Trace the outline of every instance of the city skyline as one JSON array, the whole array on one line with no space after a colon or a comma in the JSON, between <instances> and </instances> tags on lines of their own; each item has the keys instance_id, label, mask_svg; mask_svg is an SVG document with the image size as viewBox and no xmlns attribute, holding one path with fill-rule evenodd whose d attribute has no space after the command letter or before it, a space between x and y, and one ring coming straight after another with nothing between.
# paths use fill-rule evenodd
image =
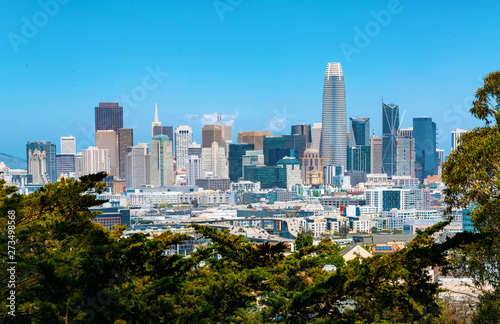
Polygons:
<instances>
[{"instance_id":1,"label":"city skyline","mask_svg":"<svg viewBox=\"0 0 500 324\"><path fill-rule=\"evenodd\" d=\"M4 125L1 135L12 139L2 145L0 152L22 158L27 141L47 141L58 143L61 136L75 135L79 151L92 145L94 138L93 108L100 102L117 102L124 107L124 127L135 129L135 143L149 142L154 103L158 103L160 121L165 125L191 125L194 141L200 142L202 124L213 124L218 113L222 114L224 123L233 125L233 139L239 131L270 131L274 134L287 134L291 125L321 123L322 80L318 78L327 62L341 62L345 75L347 117L368 116L377 136L381 136L382 121L378 109L381 97L400 106L401 115L406 112L401 128L409 127L414 117L429 116L436 122L438 147L450 152L451 131L456 128L469 129L478 125L468 112L476 88L482 84L481 77L499 68L495 55L498 45L487 40L498 30L493 18L498 4L463 6L448 2L429 5L401 0L394 10L386 2L362 4L300 4L252 2L244 1L221 14L210 3L187 6L173 2L158 4L124 4L112 0L98 10L91 3L81 4L60 2L55 13L37 3L9 3L1 7L6 14L0 25L3 74L0 79L0 112L13 121ZM28 26L42 14L49 17L28 33ZM120 24L122 17L130 17L135 23L133 28ZM327 22L323 18L335 12L338 18ZM99 25L83 23L86 19L103 22ZM421 17L431 18L422 26ZM471 16L482 17L479 25L475 20ZM255 18L262 20L262 24L254 25Z\"/></svg>"}]
</instances>

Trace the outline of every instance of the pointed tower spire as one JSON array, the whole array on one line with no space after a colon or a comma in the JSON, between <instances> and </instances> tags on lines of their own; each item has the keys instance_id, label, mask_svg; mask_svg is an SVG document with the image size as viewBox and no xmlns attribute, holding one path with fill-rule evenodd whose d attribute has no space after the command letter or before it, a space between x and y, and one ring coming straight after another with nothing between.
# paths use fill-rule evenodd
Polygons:
<instances>
[{"instance_id":1,"label":"pointed tower spire","mask_svg":"<svg viewBox=\"0 0 500 324\"><path fill-rule=\"evenodd\" d=\"M159 122L158 111L157 107L157 103L155 103L155 117L154 122L157 123Z\"/></svg>"}]
</instances>

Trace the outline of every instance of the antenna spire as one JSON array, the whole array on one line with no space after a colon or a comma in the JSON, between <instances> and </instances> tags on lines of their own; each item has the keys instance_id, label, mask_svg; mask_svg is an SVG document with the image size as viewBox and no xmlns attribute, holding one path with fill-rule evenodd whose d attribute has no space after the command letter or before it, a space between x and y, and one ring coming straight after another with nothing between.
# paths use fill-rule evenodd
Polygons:
<instances>
[{"instance_id":1,"label":"antenna spire","mask_svg":"<svg viewBox=\"0 0 500 324\"><path fill-rule=\"evenodd\" d=\"M157 123L159 122L158 111L157 107L157 103L155 103L155 117L154 122Z\"/></svg>"}]
</instances>

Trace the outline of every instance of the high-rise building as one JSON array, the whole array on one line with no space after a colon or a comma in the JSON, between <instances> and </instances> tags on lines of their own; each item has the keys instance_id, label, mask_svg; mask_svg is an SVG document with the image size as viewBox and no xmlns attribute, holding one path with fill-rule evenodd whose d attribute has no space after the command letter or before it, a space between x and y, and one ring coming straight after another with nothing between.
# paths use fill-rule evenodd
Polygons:
<instances>
[{"instance_id":1,"label":"high-rise building","mask_svg":"<svg viewBox=\"0 0 500 324\"><path fill-rule=\"evenodd\" d=\"M153 122L152 123L152 137L156 136L161 134L155 134L155 127L161 127L162 125L163 124L159 121L158 112L157 103L155 103L155 117Z\"/></svg>"},{"instance_id":2,"label":"high-rise building","mask_svg":"<svg viewBox=\"0 0 500 324\"><path fill-rule=\"evenodd\" d=\"M321 165L322 165L321 161L319 157L319 150L313 147L311 147L305 150L301 168L302 172L302 178L306 185L319 185L323 184Z\"/></svg>"},{"instance_id":3,"label":"high-rise building","mask_svg":"<svg viewBox=\"0 0 500 324\"><path fill-rule=\"evenodd\" d=\"M122 128L118 130L118 151L119 179L127 179L126 175L127 169L125 165L126 161L126 157L128 153L128 148L133 146L133 128Z\"/></svg>"},{"instance_id":4,"label":"high-rise building","mask_svg":"<svg viewBox=\"0 0 500 324\"><path fill-rule=\"evenodd\" d=\"M58 179L62 177L73 177L75 174L75 154L64 154L60 153L62 154L56 154L56 162L57 170L56 174Z\"/></svg>"},{"instance_id":5,"label":"high-rise building","mask_svg":"<svg viewBox=\"0 0 500 324\"><path fill-rule=\"evenodd\" d=\"M276 162L276 166L284 168L286 171L286 188L290 189L296 185L300 185L303 183L301 173L301 164L298 159L289 157L285 157Z\"/></svg>"},{"instance_id":6,"label":"high-rise building","mask_svg":"<svg viewBox=\"0 0 500 324\"><path fill-rule=\"evenodd\" d=\"M95 131L104 130L112 130L118 133L118 129L123 128L123 107L120 107L118 103L99 103L99 107L95 107Z\"/></svg>"},{"instance_id":7,"label":"high-rise building","mask_svg":"<svg viewBox=\"0 0 500 324\"><path fill-rule=\"evenodd\" d=\"M150 184L156 187L163 186L171 186L175 179L174 175L173 156L173 147L171 139L166 135L157 135L152 138L151 145L150 170Z\"/></svg>"},{"instance_id":8,"label":"high-rise building","mask_svg":"<svg viewBox=\"0 0 500 324\"><path fill-rule=\"evenodd\" d=\"M454 150L458 147L459 139L462 134L468 131L468 130L457 128L451 132L451 149Z\"/></svg>"},{"instance_id":9,"label":"high-rise building","mask_svg":"<svg viewBox=\"0 0 500 324\"><path fill-rule=\"evenodd\" d=\"M177 169L185 168L186 161L188 156L188 149L189 145L193 142L193 134L192 130L189 126L185 125L181 125L176 128L175 133L175 154L177 165Z\"/></svg>"},{"instance_id":10,"label":"high-rise building","mask_svg":"<svg viewBox=\"0 0 500 324\"><path fill-rule=\"evenodd\" d=\"M396 176L409 176L413 178L415 177L415 163L415 141L412 137L404 136L400 135L397 141L397 155Z\"/></svg>"},{"instance_id":11,"label":"high-rise building","mask_svg":"<svg viewBox=\"0 0 500 324\"><path fill-rule=\"evenodd\" d=\"M154 137L158 135L167 135L172 142L174 138L173 127L174 126L163 126L158 117L158 110L156 102L155 104L155 118L153 122L152 123L152 137Z\"/></svg>"},{"instance_id":12,"label":"high-rise building","mask_svg":"<svg viewBox=\"0 0 500 324\"><path fill-rule=\"evenodd\" d=\"M245 169L244 181L261 182L261 189L268 189L276 187L283 188L287 188L286 175L286 168L274 166L246 166Z\"/></svg>"},{"instance_id":13,"label":"high-rise building","mask_svg":"<svg viewBox=\"0 0 500 324\"><path fill-rule=\"evenodd\" d=\"M436 169L438 175L441 176L441 167L445 160L444 150L442 149L436 148L436 154L435 161L436 165L435 166L435 171Z\"/></svg>"},{"instance_id":14,"label":"high-rise building","mask_svg":"<svg viewBox=\"0 0 500 324\"><path fill-rule=\"evenodd\" d=\"M109 154L109 158L110 168L109 173L117 178L119 174L118 146L118 142L116 132L112 130L100 130L95 132L95 146L100 149L107 149Z\"/></svg>"},{"instance_id":15,"label":"high-rise building","mask_svg":"<svg viewBox=\"0 0 500 324\"><path fill-rule=\"evenodd\" d=\"M227 148L227 144L232 143L232 126L227 125L223 125L219 115L217 124L213 125L204 125L202 129L202 148L208 148L212 147L212 142L217 142L220 147Z\"/></svg>"},{"instance_id":16,"label":"high-rise building","mask_svg":"<svg viewBox=\"0 0 500 324\"><path fill-rule=\"evenodd\" d=\"M371 165L371 171L370 173L374 174L378 174L382 172L382 144L383 142L381 137L373 136L371 137L370 138L370 149L371 159L370 157Z\"/></svg>"},{"instance_id":17,"label":"high-rise building","mask_svg":"<svg viewBox=\"0 0 500 324\"><path fill-rule=\"evenodd\" d=\"M413 118L413 134L415 141L415 176L422 183L427 176L431 176L437 174L435 169L436 145L436 125L432 120L432 118L427 117Z\"/></svg>"},{"instance_id":18,"label":"high-rise building","mask_svg":"<svg viewBox=\"0 0 500 324\"><path fill-rule=\"evenodd\" d=\"M298 125L292 125L291 128L291 135L305 135L306 137L307 146L309 146L312 141L312 130L310 125L300 124L296 124Z\"/></svg>"},{"instance_id":19,"label":"high-rise building","mask_svg":"<svg viewBox=\"0 0 500 324\"><path fill-rule=\"evenodd\" d=\"M201 144L195 143L197 142L192 142L192 143L188 145L188 156L195 155L201 158L202 152L202 148Z\"/></svg>"},{"instance_id":20,"label":"high-rise building","mask_svg":"<svg viewBox=\"0 0 500 324\"><path fill-rule=\"evenodd\" d=\"M294 150L297 158L302 158L305 150L306 150L308 146L307 137L306 135L302 135L295 134L291 135L284 135L285 141L285 148L288 149Z\"/></svg>"},{"instance_id":21,"label":"high-rise building","mask_svg":"<svg viewBox=\"0 0 500 324\"><path fill-rule=\"evenodd\" d=\"M396 174L396 158L397 150L396 144L400 127L399 112L399 105L382 103L382 119L383 123L382 128L382 173L386 174L390 177Z\"/></svg>"},{"instance_id":22,"label":"high-rise building","mask_svg":"<svg viewBox=\"0 0 500 324\"><path fill-rule=\"evenodd\" d=\"M191 186L189 185L194 185L196 184L196 180L202 178L202 164L201 157L197 155L189 155L186 161L186 185Z\"/></svg>"},{"instance_id":23,"label":"high-rise building","mask_svg":"<svg viewBox=\"0 0 500 324\"><path fill-rule=\"evenodd\" d=\"M242 177L244 177L244 173L246 165L247 166L263 166L264 164L264 155L262 150L247 150L245 155L242 156Z\"/></svg>"},{"instance_id":24,"label":"high-rise building","mask_svg":"<svg viewBox=\"0 0 500 324\"><path fill-rule=\"evenodd\" d=\"M320 153L324 159L325 165L343 166L347 166L346 147L347 149L346 130L346 105L344 79L342 69L340 63L328 63L324 80L322 115L322 129L320 147Z\"/></svg>"},{"instance_id":25,"label":"high-rise building","mask_svg":"<svg viewBox=\"0 0 500 324\"><path fill-rule=\"evenodd\" d=\"M61 154L71 154L75 155L76 153L76 141L75 137L71 136L65 137L64 136L60 138L61 146Z\"/></svg>"},{"instance_id":26,"label":"high-rise building","mask_svg":"<svg viewBox=\"0 0 500 324\"><path fill-rule=\"evenodd\" d=\"M264 136L268 136L271 135L271 132L265 131L253 131L251 132L238 132L238 134L237 143L241 143L252 144L254 145L255 150L263 150L263 140Z\"/></svg>"},{"instance_id":27,"label":"high-rise building","mask_svg":"<svg viewBox=\"0 0 500 324\"><path fill-rule=\"evenodd\" d=\"M202 149L202 166L204 177L228 178L228 168L226 155L224 147L219 147L218 143L215 141L212 142L212 146L208 148L204 147Z\"/></svg>"},{"instance_id":28,"label":"high-rise building","mask_svg":"<svg viewBox=\"0 0 500 324\"><path fill-rule=\"evenodd\" d=\"M32 176L32 184L43 184L52 183L57 181L56 150L56 145L50 142L42 141L38 141L34 142L28 142L26 146L27 162L27 173Z\"/></svg>"},{"instance_id":29,"label":"high-rise building","mask_svg":"<svg viewBox=\"0 0 500 324\"><path fill-rule=\"evenodd\" d=\"M268 136L264 136L263 143L264 163L268 166L274 166L276 162L280 159L285 156L291 156L286 154L290 151L285 149L285 136L281 135L270 135Z\"/></svg>"},{"instance_id":30,"label":"high-rise building","mask_svg":"<svg viewBox=\"0 0 500 324\"><path fill-rule=\"evenodd\" d=\"M133 189L137 188L141 188L142 186L150 184L150 158L149 149L147 143L140 143L136 146L129 146L127 149L127 155L125 156L126 180L126 186Z\"/></svg>"},{"instance_id":31,"label":"high-rise building","mask_svg":"<svg viewBox=\"0 0 500 324\"><path fill-rule=\"evenodd\" d=\"M322 123L314 123L312 129L311 133L312 137L311 147L317 149L319 152L321 139L322 127Z\"/></svg>"},{"instance_id":32,"label":"high-rise building","mask_svg":"<svg viewBox=\"0 0 500 324\"><path fill-rule=\"evenodd\" d=\"M359 145L355 146L349 146L347 153L347 171L361 171L366 173L370 173L371 169L371 164L370 157L371 159L370 145Z\"/></svg>"},{"instance_id":33,"label":"high-rise building","mask_svg":"<svg viewBox=\"0 0 500 324\"><path fill-rule=\"evenodd\" d=\"M254 151L254 144L249 144L243 143L241 144L230 144L229 147L228 159L229 167L229 178L231 182L238 182L239 178L241 178L243 174L242 169L242 160L247 151Z\"/></svg>"},{"instance_id":34,"label":"high-rise building","mask_svg":"<svg viewBox=\"0 0 500 324\"><path fill-rule=\"evenodd\" d=\"M370 129L370 118L368 117L361 118L357 117L349 117L349 146L353 147L359 145L369 145Z\"/></svg>"},{"instance_id":35,"label":"high-rise building","mask_svg":"<svg viewBox=\"0 0 500 324\"><path fill-rule=\"evenodd\" d=\"M89 148L82 150L82 163L81 176L101 172L103 171L109 174L111 173L110 168L110 155L108 149L100 149L96 147L89 147Z\"/></svg>"}]
</instances>

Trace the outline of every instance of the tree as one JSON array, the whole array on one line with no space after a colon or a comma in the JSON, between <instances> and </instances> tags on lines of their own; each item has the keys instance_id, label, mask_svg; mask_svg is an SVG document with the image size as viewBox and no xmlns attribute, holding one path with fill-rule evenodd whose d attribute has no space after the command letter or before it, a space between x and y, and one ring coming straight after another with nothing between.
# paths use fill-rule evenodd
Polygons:
<instances>
[{"instance_id":1,"label":"tree","mask_svg":"<svg viewBox=\"0 0 500 324\"><path fill-rule=\"evenodd\" d=\"M371 232L374 234L377 234L378 232L378 228L374 226L374 227L371 228Z\"/></svg>"},{"instance_id":2,"label":"tree","mask_svg":"<svg viewBox=\"0 0 500 324\"><path fill-rule=\"evenodd\" d=\"M458 148L451 152L443 167L443 173L442 177L447 186L445 192L445 202L448 206L448 214L454 208L473 208L471 218L475 228L482 238L463 246L455 256L457 264L467 264L466 271L467 275L472 277L477 287L482 288L486 285L491 285L494 289L489 291L485 290L481 297L477 315L474 321L478 323L496 323L500 315L500 148L500 71L488 74L484 79L484 85L477 90L473 106L470 111L474 117L485 122L483 127L475 128L460 136Z\"/></svg>"},{"instance_id":3,"label":"tree","mask_svg":"<svg viewBox=\"0 0 500 324\"><path fill-rule=\"evenodd\" d=\"M295 243L295 248L297 251L303 248L314 245L313 244L313 239L312 235L299 232L296 238Z\"/></svg>"},{"instance_id":4,"label":"tree","mask_svg":"<svg viewBox=\"0 0 500 324\"><path fill-rule=\"evenodd\" d=\"M339 229L339 233L341 237L342 238L346 238L348 235L350 231L350 227L346 224L342 224L344 225L341 225Z\"/></svg>"}]
</instances>

